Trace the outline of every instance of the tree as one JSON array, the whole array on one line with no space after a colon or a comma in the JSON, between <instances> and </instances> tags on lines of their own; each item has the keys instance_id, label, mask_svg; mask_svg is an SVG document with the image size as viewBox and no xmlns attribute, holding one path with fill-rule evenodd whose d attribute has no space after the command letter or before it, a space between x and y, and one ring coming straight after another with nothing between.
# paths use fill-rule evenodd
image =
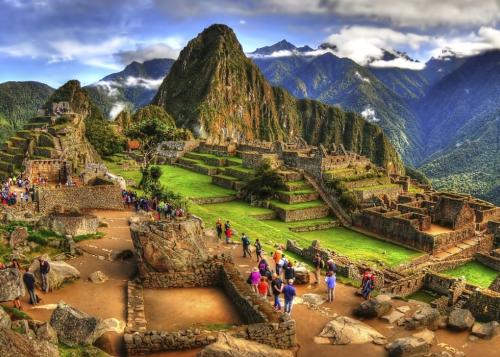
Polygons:
<instances>
[{"instance_id":1,"label":"tree","mask_svg":"<svg viewBox=\"0 0 500 357\"><path fill-rule=\"evenodd\" d=\"M180 133L176 128L155 117L154 117L146 121L140 121L131 125L125 132L126 136L132 139L138 140L140 144L139 150L143 158L143 169L147 170L157 157L157 149L160 143L164 141L177 140L180 138Z\"/></svg>"},{"instance_id":2,"label":"tree","mask_svg":"<svg viewBox=\"0 0 500 357\"><path fill-rule=\"evenodd\" d=\"M284 180L283 179L276 170L272 169L268 162L264 161L257 169L255 174L253 178L249 180L248 184L246 185L245 190L248 194L252 194L256 196L261 199L266 199L270 198L275 195L277 191L285 188Z\"/></svg>"}]
</instances>

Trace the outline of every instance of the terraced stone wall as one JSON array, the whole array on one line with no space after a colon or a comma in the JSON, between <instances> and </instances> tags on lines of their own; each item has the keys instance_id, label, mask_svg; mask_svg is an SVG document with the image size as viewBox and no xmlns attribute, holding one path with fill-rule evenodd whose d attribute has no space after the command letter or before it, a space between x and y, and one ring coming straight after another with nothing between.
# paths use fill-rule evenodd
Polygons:
<instances>
[{"instance_id":1,"label":"terraced stone wall","mask_svg":"<svg viewBox=\"0 0 500 357\"><path fill-rule=\"evenodd\" d=\"M279 207L272 207L277 212L278 216L282 221L287 222L299 221L304 220L315 219L319 217L323 217L327 215L330 209L326 206L322 206L318 207L307 208L294 210L286 210Z\"/></svg>"},{"instance_id":2,"label":"terraced stone wall","mask_svg":"<svg viewBox=\"0 0 500 357\"><path fill-rule=\"evenodd\" d=\"M116 185L102 185L98 186L62 187L54 189L42 187L38 189L37 196L39 213L46 214L52 211L57 207L61 207L65 210L77 209L81 210L88 209L97 209L120 210L124 208L122 200L121 191L120 187Z\"/></svg>"},{"instance_id":3,"label":"terraced stone wall","mask_svg":"<svg viewBox=\"0 0 500 357\"><path fill-rule=\"evenodd\" d=\"M487 289L479 289L474 291L469 301L468 307L472 313L478 320L487 322L490 321L500 321L500 293Z\"/></svg>"},{"instance_id":4,"label":"terraced stone wall","mask_svg":"<svg viewBox=\"0 0 500 357\"><path fill-rule=\"evenodd\" d=\"M477 253L475 257L477 261L495 270L500 272L500 258L490 255L482 253Z\"/></svg>"}]
</instances>

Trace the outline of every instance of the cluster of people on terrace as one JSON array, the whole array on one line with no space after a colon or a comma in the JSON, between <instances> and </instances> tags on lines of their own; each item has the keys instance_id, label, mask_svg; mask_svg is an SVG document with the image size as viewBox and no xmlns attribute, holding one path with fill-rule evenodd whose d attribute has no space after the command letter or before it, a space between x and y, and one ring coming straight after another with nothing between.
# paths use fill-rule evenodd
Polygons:
<instances>
[{"instance_id":1,"label":"cluster of people on terrace","mask_svg":"<svg viewBox=\"0 0 500 357\"><path fill-rule=\"evenodd\" d=\"M28 178L24 178L21 176L5 179L1 184L1 194L0 192L1 203L4 205L14 205L20 202L28 202L34 198L35 187Z\"/></svg>"},{"instance_id":2,"label":"cluster of people on terrace","mask_svg":"<svg viewBox=\"0 0 500 357\"><path fill-rule=\"evenodd\" d=\"M147 212L156 212L156 219L182 217L184 217L186 214L185 210L181 207L176 207L173 203L162 200L158 200L157 198L149 199L143 197L139 197L136 192L132 191L122 190L122 197L124 205L129 209L133 207L136 212L142 211Z\"/></svg>"}]
</instances>

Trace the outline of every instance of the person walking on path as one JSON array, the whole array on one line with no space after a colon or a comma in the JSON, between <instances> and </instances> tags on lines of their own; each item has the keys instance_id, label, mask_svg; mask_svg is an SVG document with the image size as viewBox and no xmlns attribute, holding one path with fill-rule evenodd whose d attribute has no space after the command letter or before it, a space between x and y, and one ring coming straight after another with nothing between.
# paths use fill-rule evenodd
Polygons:
<instances>
[{"instance_id":1,"label":"person walking on path","mask_svg":"<svg viewBox=\"0 0 500 357\"><path fill-rule=\"evenodd\" d=\"M229 244L231 239L232 233L231 225L230 225L229 221L227 221L224 226L225 237L226 239L226 244Z\"/></svg>"},{"instance_id":2,"label":"person walking on path","mask_svg":"<svg viewBox=\"0 0 500 357\"><path fill-rule=\"evenodd\" d=\"M319 253L316 253L315 257L313 260L313 264L315 268L315 274L314 272L315 278L316 279L314 283L314 284L318 284L319 282L322 266L323 265L324 265L323 261L321 258Z\"/></svg>"},{"instance_id":3,"label":"person walking on path","mask_svg":"<svg viewBox=\"0 0 500 357\"><path fill-rule=\"evenodd\" d=\"M276 312L282 311L281 310L280 295L283 289L283 285L282 281L278 275L277 274L273 274L273 279L271 283L272 295L273 293L274 299L274 304L273 306Z\"/></svg>"},{"instance_id":4,"label":"person walking on path","mask_svg":"<svg viewBox=\"0 0 500 357\"><path fill-rule=\"evenodd\" d=\"M333 260L333 259L330 258L327 262L326 264L327 272L336 272L336 265Z\"/></svg>"},{"instance_id":5,"label":"person walking on path","mask_svg":"<svg viewBox=\"0 0 500 357\"><path fill-rule=\"evenodd\" d=\"M285 281L294 280L295 280L295 270L294 270L292 262L288 262L284 269L284 275Z\"/></svg>"},{"instance_id":6,"label":"person walking on path","mask_svg":"<svg viewBox=\"0 0 500 357\"><path fill-rule=\"evenodd\" d=\"M370 268L367 268L364 273L362 278L361 291L363 297L367 300L371 299L370 298L371 293L374 289L375 285L375 275L372 273Z\"/></svg>"},{"instance_id":7,"label":"person walking on path","mask_svg":"<svg viewBox=\"0 0 500 357\"><path fill-rule=\"evenodd\" d=\"M262 246L259 240L260 239L256 239L255 243L254 245L256 250L256 254L257 262L261 262L259 261L263 260L262 253Z\"/></svg>"},{"instance_id":8,"label":"person walking on path","mask_svg":"<svg viewBox=\"0 0 500 357\"><path fill-rule=\"evenodd\" d=\"M282 254L281 258L278 263L279 273L277 274L281 275L284 271L284 268L288 265L288 261L285 256L285 254Z\"/></svg>"},{"instance_id":9,"label":"person walking on path","mask_svg":"<svg viewBox=\"0 0 500 357\"><path fill-rule=\"evenodd\" d=\"M276 274L280 275L279 265L279 261L281 260L282 255L282 251L278 249L272 255L272 256L275 263L275 270Z\"/></svg>"},{"instance_id":10,"label":"person walking on path","mask_svg":"<svg viewBox=\"0 0 500 357\"><path fill-rule=\"evenodd\" d=\"M259 272L257 267L254 267L253 270L250 275L250 280L252 288L252 289L255 293L259 293L258 286L260 282L261 278L261 274Z\"/></svg>"},{"instance_id":11,"label":"person walking on path","mask_svg":"<svg viewBox=\"0 0 500 357\"><path fill-rule=\"evenodd\" d=\"M293 285L293 280L291 279L289 280L288 281L288 285L286 285L283 289L284 298L285 302L285 307L284 312L290 315L292 310L293 302L293 300L296 295L296 290L294 286Z\"/></svg>"},{"instance_id":12,"label":"person walking on path","mask_svg":"<svg viewBox=\"0 0 500 357\"><path fill-rule=\"evenodd\" d=\"M242 238L243 253L243 257L247 257L247 253L249 258L253 257L252 256L249 248L250 246L250 242L249 238L244 234L246 233L242 233Z\"/></svg>"},{"instance_id":13,"label":"person walking on path","mask_svg":"<svg viewBox=\"0 0 500 357\"><path fill-rule=\"evenodd\" d=\"M37 305L38 301L35 290L35 278L34 274L27 269L25 269L25 273L23 275L23 281L29 294L29 300L30 304L35 305Z\"/></svg>"},{"instance_id":14,"label":"person walking on path","mask_svg":"<svg viewBox=\"0 0 500 357\"><path fill-rule=\"evenodd\" d=\"M335 296L336 278L335 272L331 272L329 271L326 276L325 281L327 289L327 293L328 297L327 301L329 302L333 302Z\"/></svg>"},{"instance_id":15,"label":"person walking on path","mask_svg":"<svg viewBox=\"0 0 500 357\"><path fill-rule=\"evenodd\" d=\"M40 257L38 260L40 264L41 285L43 293L44 292L48 292L49 290L49 282L48 275L50 272L50 265L48 261Z\"/></svg>"},{"instance_id":16,"label":"person walking on path","mask_svg":"<svg viewBox=\"0 0 500 357\"><path fill-rule=\"evenodd\" d=\"M267 268L268 270L268 265L266 260L265 259L261 259L258 265L259 271L261 275L265 275L266 273Z\"/></svg>"},{"instance_id":17,"label":"person walking on path","mask_svg":"<svg viewBox=\"0 0 500 357\"><path fill-rule=\"evenodd\" d=\"M267 278L264 276L262 276L258 285L258 291L259 295L265 298L267 297L269 289L269 285L267 282Z\"/></svg>"},{"instance_id":18,"label":"person walking on path","mask_svg":"<svg viewBox=\"0 0 500 357\"><path fill-rule=\"evenodd\" d=\"M223 231L221 219L219 218L216 223L216 229L217 235L219 242L222 239L222 235Z\"/></svg>"}]
</instances>

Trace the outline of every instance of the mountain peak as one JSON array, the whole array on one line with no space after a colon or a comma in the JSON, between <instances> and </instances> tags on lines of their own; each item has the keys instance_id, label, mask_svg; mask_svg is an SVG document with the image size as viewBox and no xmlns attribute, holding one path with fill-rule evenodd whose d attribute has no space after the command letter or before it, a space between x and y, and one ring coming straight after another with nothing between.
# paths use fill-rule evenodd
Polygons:
<instances>
[{"instance_id":1,"label":"mountain peak","mask_svg":"<svg viewBox=\"0 0 500 357\"><path fill-rule=\"evenodd\" d=\"M274 44L269 46L265 46L257 49L253 52L250 53L253 55L270 55L273 53L280 51L292 51L297 50L297 47L286 40L284 39Z\"/></svg>"}]
</instances>

